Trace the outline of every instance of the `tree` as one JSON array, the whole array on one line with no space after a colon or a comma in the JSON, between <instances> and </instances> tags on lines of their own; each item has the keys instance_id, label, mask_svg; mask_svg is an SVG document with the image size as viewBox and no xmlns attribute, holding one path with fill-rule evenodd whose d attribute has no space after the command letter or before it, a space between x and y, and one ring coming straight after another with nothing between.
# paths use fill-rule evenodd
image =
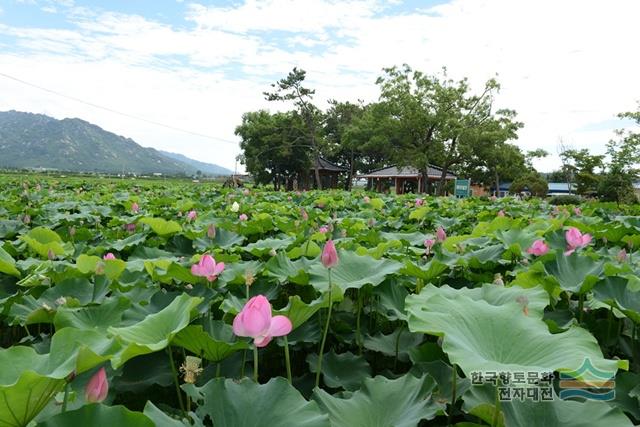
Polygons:
<instances>
[{"instance_id":1,"label":"tree","mask_svg":"<svg viewBox=\"0 0 640 427\"><path fill-rule=\"evenodd\" d=\"M597 193L601 179L600 174L596 172L596 169L604 170L604 155L591 155L588 149L567 149L562 154L564 163L566 168L570 170L576 184L576 192L581 195L593 195Z\"/></svg>"},{"instance_id":2,"label":"tree","mask_svg":"<svg viewBox=\"0 0 640 427\"><path fill-rule=\"evenodd\" d=\"M303 119L306 126L306 130L309 144L314 153L315 162L313 166L317 188L321 191L322 187L319 170L320 154L317 138L317 125L320 116L320 112L311 102L316 91L302 86L306 76L306 71L294 67L292 71L285 77L271 86L275 88L275 92L264 92L263 94L268 101L293 101Z\"/></svg>"},{"instance_id":3,"label":"tree","mask_svg":"<svg viewBox=\"0 0 640 427\"><path fill-rule=\"evenodd\" d=\"M447 77L445 69L442 76L428 76L405 65L401 68L387 68L377 82L381 89L381 101L388 105L391 115L399 124L399 143L394 157L397 163L403 166L414 166L423 174L423 183L428 182L427 173L430 162L439 162L442 169L442 173L438 189L442 194L447 173L451 168L463 162L472 150L472 146L482 140L493 139L498 143L517 137L516 132L522 125L512 120L515 116L515 112L507 110L492 111L493 97L499 88L498 83L493 79L486 82L483 92L479 95L470 94L470 89L466 79L455 82Z\"/></svg>"},{"instance_id":4,"label":"tree","mask_svg":"<svg viewBox=\"0 0 640 427\"><path fill-rule=\"evenodd\" d=\"M275 190L279 190L284 182L287 188L291 188L293 180L309 170L308 144L302 118L295 112L278 113L272 114L264 110L246 113L242 116L242 123L235 130L236 135L240 136L241 140L240 146L243 151L241 158L241 163L246 165L247 171L253 175L256 182L262 184L273 183Z\"/></svg>"},{"instance_id":5,"label":"tree","mask_svg":"<svg viewBox=\"0 0 640 427\"><path fill-rule=\"evenodd\" d=\"M363 115L366 108L362 103L354 104L350 102L340 102L332 100L329 101L330 107L325 114L323 133L330 153L328 157L333 161L348 168L349 174L345 184L345 189L350 191L353 178L356 171L356 163L362 152L362 144L358 137L353 138L357 132L352 129L357 119Z\"/></svg>"},{"instance_id":6,"label":"tree","mask_svg":"<svg viewBox=\"0 0 640 427\"><path fill-rule=\"evenodd\" d=\"M638 177L638 171L637 166L640 161L640 132L629 130L616 130L617 139L610 140L607 146L607 154L609 158L609 163L607 166L607 171L600 185L599 190L600 196L605 200L617 201L617 203L634 201L637 200L634 194L633 183ZM640 102L638 112L627 112L619 114L618 117L622 119L630 119L640 126Z\"/></svg>"},{"instance_id":7,"label":"tree","mask_svg":"<svg viewBox=\"0 0 640 427\"><path fill-rule=\"evenodd\" d=\"M548 184L541 174L531 170L529 173L522 175L511 183L510 193L517 194L526 191L530 192L533 196L540 197L545 197L548 192Z\"/></svg>"}]
</instances>

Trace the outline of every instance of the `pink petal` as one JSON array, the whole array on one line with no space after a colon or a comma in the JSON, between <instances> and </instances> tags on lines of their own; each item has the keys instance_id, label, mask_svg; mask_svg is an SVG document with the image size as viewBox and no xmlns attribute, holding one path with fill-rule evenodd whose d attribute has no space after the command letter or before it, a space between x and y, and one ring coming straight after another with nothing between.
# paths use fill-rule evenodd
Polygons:
<instances>
[{"instance_id":1,"label":"pink petal","mask_svg":"<svg viewBox=\"0 0 640 427\"><path fill-rule=\"evenodd\" d=\"M193 264L191 267L191 273L195 276L201 276L205 275L201 270L200 266L197 264Z\"/></svg>"},{"instance_id":2,"label":"pink petal","mask_svg":"<svg viewBox=\"0 0 640 427\"><path fill-rule=\"evenodd\" d=\"M278 315L272 318L269 330L268 331L268 335L276 337L282 336L286 335L290 333L292 329L292 323L286 316Z\"/></svg>"},{"instance_id":3,"label":"pink petal","mask_svg":"<svg viewBox=\"0 0 640 427\"><path fill-rule=\"evenodd\" d=\"M587 245L591 242L592 238L593 237L589 234L584 234L582 237L581 242L582 246L586 246Z\"/></svg>"},{"instance_id":4,"label":"pink petal","mask_svg":"<svg viewBox=\"0 0 640 427\"><path fill-rule=\"evenodd\" d=\"M249 335L244 327L244 325L242 321L242 316L239 314L234 318L233 323L233 327L232 325L233 333L237 336L241 336L245 337Z\"/></svg>"},{"instance_id":5,"label":"pink petal","mask_svg":"<svg viewBox=\"0 0 640 427\"><path fill-rule=\"evenodd\" d=\"M570 247L572 248L568 248L568 250L564 252L564 255L567 256L571 255L571 254L576 251L574 250L577 248Z\"/></svg>"},{"instance_id":6,"label":"pink petal","mask_svg":"<svg viewBox=\"0 0 640 427\"><path fill-rule=\"evenodd\" d=\"M263 347L267 346L272 339L272 337L267 335L267 336L256 337L254 340L254 345L255 343L256 347Z\"/></svg>"},{"instance_id":7,"label":"pink petal","mask_svg":"<svg viewBox=\"0 0 640 427\"><path fill-rule=\"evenodd\" d=\"M225 267L224 261L216 264L214 269L213 274L217 276L222 273Z\"/></svg>"},{"instance_id":8,"label":"pink petal","mask_svg":"<svg viewBox=\"0 0 640 427\"><path fill-rule=\"evenodd\" d=\"M215 260L210 255L206 254L201 257L199 264L201 268L201 271L207 275L212 275L215 269Z\"/></svg>"}]
</instances>

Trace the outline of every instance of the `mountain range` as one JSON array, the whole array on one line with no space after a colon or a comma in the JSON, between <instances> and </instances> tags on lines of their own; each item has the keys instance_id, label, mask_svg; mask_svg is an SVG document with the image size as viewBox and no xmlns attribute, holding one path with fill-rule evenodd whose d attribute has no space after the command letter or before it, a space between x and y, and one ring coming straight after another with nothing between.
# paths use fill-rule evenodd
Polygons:
<instances>
[{"instance_id":1,"label":"mountain range","mask_svg":"<svg viewBox=\"0 0 640 427\"><path fill-rule=\"evenodd\" d=\"M142 147L133 140L107 131L93 124L78 118L67 118L60 120L41 114L14 111L0 112L0 168L12 168L47 169L73 172L132 173L140 174L161 173L167 175L194 175L199 171L204 174L213 175L230 175L232 171L217 165L197 161L179 154L158 151L152 148Z\"/></svg>"}]
</instances>

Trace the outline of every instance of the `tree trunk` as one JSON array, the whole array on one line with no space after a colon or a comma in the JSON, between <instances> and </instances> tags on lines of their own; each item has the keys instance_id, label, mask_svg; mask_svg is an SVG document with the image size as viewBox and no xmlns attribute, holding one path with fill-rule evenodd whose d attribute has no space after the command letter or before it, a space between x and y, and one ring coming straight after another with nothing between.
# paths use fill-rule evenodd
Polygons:
<instances>
[{"instance_id":1,"label":"tree trunk","mask_svg":"<svg viewBox=\"0 0 640 427\"><path fill-rule=\"evenodd\" d=\"M354 152L352 149L351 151L350 166L348 175L348 179L345 188L349 192L352 188L352 184L354 173L354 167L355 169L354 160Z\"/></svg>"},{"instance_id":2,"label":"tree trunk","mask_svg":"<svg viewBox=\"0 0 640 427\"><path fill-rule=\"evenodd\" d=\"M438 194L439 196L443 196L444 192L444 186L445 184L449 166L450 166L448 162L444 162L446 163L443 166L441 176L438 185Z\"/></svg>"},{"instance_id":3,"label":"tree trunk","mask_svg":"<svg viewBox=\"0 0 640 427\"><path fill-rule=\"evenodd\" d=\"M500 196L500 184L498 172L496 167L495 174L496 191L495 196L498 197Z\"/></svg>"},{"instance_id":4,"label":"tree trunk","mask_svg":"<svg viewBox=\"0 0 640 427\"><path fill-rule=\"evenodd\" d=\"M426 170L424 170L421 172L422 176L421 184L421 188L418 189L419 192L422 193L428 192L428 169Z\"/></svg>"}]
</instances>

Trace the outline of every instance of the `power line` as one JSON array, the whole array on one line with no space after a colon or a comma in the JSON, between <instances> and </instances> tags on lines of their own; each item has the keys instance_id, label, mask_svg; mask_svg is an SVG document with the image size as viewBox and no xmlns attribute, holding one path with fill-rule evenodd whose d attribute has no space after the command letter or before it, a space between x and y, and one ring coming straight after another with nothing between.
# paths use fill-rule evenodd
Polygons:
<instances>
[{"instance_id":1,"label":"power line","mask_svg":"<svg viewBox=\"0 0 640 427\"><path fill-rule=\"evenodd\" d=\"M34 84L10 75L0 72L0 76L43 91L77 102L99 109L123 116L129 118L176 131L196 136L219 141L226 143L237 145L237 142L221 138L192 131L182 128L155 121L141 117L122 112L87 101L50 89Z\"/></svg>"}]
</instances>

